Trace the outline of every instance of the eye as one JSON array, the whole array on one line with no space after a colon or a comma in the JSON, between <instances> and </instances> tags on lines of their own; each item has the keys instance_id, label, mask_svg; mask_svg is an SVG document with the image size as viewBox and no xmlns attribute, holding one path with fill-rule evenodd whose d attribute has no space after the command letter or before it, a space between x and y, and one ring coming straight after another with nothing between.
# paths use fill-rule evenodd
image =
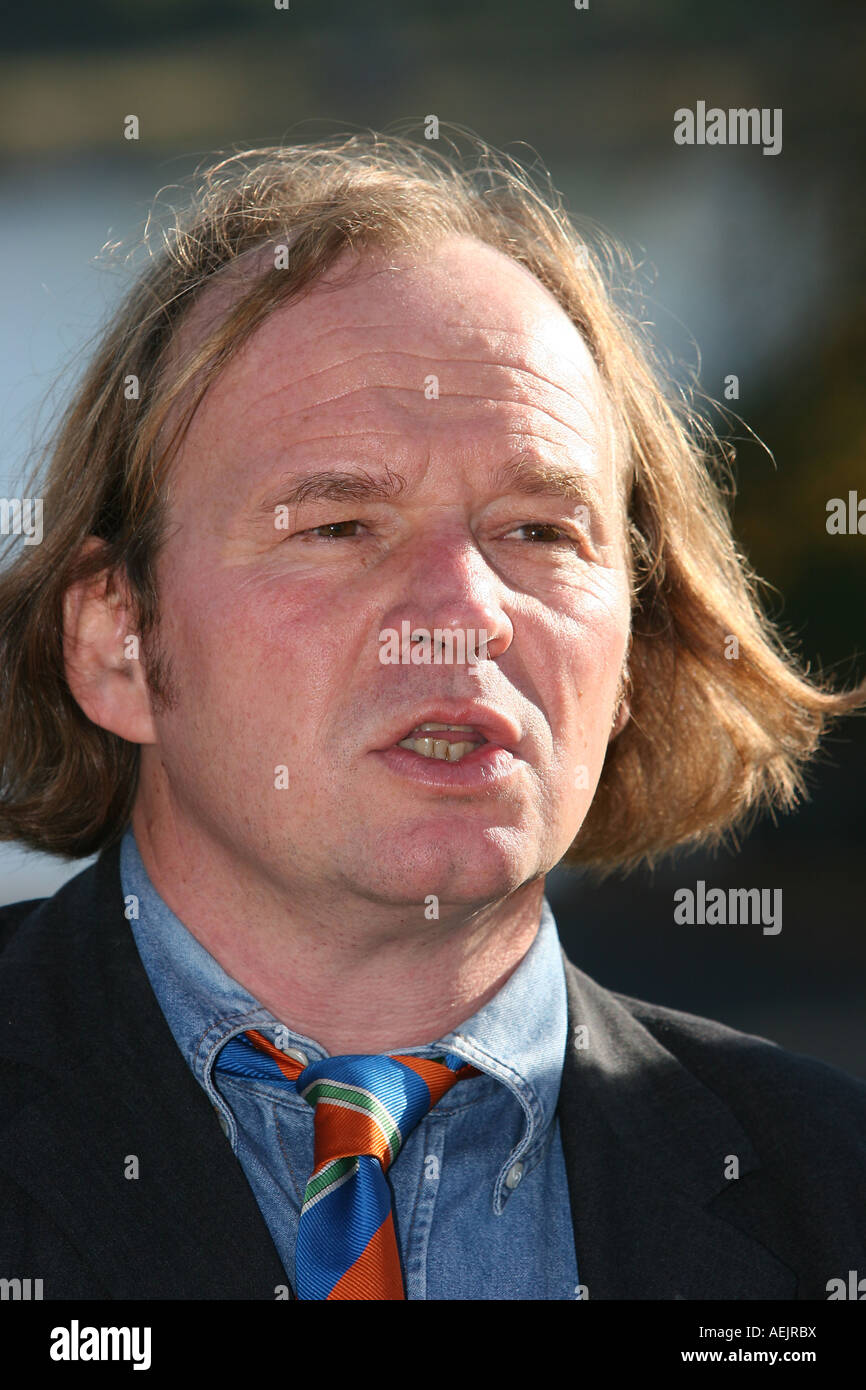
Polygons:
<instances>
[{"instance_id":1,"label":"eye","mask_svg":"<svg viewBox=\"0 0 866 1390\"><path fill-rule=\"evenodd\" d=\"M581 539L553 523L527 522L513 528L509 536L521 531L530 533L532 544L551 546L556 545L564 545L574 548L580 548ZM322 524L297 533L297 538L307 542L322 540L327 542L358 538L358 530L353 534L347 534L346 528L364 528L364 523L355 519Z\"/></svg>"},{"instance_id":2,"label":"eye","mask_svg":"<svg viewBox=\"0 0 866 1390\"><path fill-rule=\"evenodd\" d=\"M336 535L326 535L320 533L334 532L342 528L363 525L358 520L348 520L331 523L326 523L314 528L298 533L302 537L315 537L325 540L337 540L345 538L355 538Z\"/></svg>"},{"instance_id":3,"label":"eye","mask_svg":"<svg viewBox=\"0 0 866 1390\"><path fill-rule=\"evenodd\" d=\"M574 546L581 544L577 537L550 523L531 522L522 524L514 529L514 531L529 531L539 533L548 533L540 539L536 533L535 544L554 544L558 543Z\"/></svg>"}]
</instances>

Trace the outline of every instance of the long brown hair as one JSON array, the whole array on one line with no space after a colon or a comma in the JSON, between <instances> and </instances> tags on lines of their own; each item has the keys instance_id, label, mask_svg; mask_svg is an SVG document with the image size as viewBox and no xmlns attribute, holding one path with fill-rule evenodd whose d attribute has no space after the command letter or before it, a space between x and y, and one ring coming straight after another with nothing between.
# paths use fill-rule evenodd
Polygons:
<instances>
[{"instance_id":1,"label":"long brown hair","mask_svg":"<svg viewBox=\"0 0 866 1390\"><path fill-rule=\"evenodd\" d=\"M219 158L200 173L190 206L175 222L114 316L56 432L41 493L47 525L41 545L23 546L0 576L0 837L71 858L92 854L121 837L135 798L140 748L89 721L70 693L63 662L63 594L73 582L101 573L122 578L131 596L145 653L159 626L155 563L164 531L169 464L195 409L218 372L274 307L312 286L346 248L417 246L451 233L473 235L523 264L549 289L588 343L608 393L625 459L633 599L628 681L631 720L610 746L594 801L565 862L624 867L655 858L680 843L713 842L762 806L790 807L803 791L802 770L830 719L864 704L864 689L838 693L807 675L762 611L756 580L733 541L725 497L730 488L723 449L710 428L669 385L642 330L612 289L613 243L586 240L569 220L552 186L541 187L511 158L473 140L470 159L447 156L398 136L369 133L301 146L254 149ZM249 250L289 246L287 264L259 273L197 347L167 370L179 326L194 303ZM165 694L151 661L148 678L156 695ZM102 549L81 554L89 536L101 538Z\"/></svg>"}]
</instances>

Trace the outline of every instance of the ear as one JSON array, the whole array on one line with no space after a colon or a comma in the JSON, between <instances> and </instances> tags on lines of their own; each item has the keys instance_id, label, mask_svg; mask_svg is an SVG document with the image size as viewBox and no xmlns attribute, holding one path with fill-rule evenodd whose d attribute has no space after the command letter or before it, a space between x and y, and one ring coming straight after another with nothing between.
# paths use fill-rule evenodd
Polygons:
<instances>
[{"instance_id":1,"label":"ear","mask_svg":"<svg viewBox=\"0 0 866 1390\"><path fill-rule=\"evenodd\" d=\"M623 730L629 721L631 713L629 697L631 692L631 678L628 661L628 650L626 660L621 671L611 729L608 739L608 743L612 742ZM629 639L629 651L631 646L631 639Z\"/></svg>"},{"instance_id":2,"label":"ear","mask_svg":"<svg viewBox=\"0 0 866 1390\"><path fill-rule=\"evenodd\" d=\"M620 700L614 712L612 727L608 739L608 743L612 742L623 730L629 721L631 711L628 699L624 695Z\"/></svg>"},{"instance_id":3,"label":"ear","mask_svg":"<svg viewBox=\"0 0 866 1390\"><path fill-rule=\"evenodd\" d=\"M157 742L151 711L150 697L140 656L140 640L132 623L129 594L106 569L90 579L77 582L68 588L63 597L63 647L66 676L71 693L83 711L92 722L133 743L148 744ZM105 546L97 537L89 537L82 548L83 555Z\"/></svg>"}]
</instances>

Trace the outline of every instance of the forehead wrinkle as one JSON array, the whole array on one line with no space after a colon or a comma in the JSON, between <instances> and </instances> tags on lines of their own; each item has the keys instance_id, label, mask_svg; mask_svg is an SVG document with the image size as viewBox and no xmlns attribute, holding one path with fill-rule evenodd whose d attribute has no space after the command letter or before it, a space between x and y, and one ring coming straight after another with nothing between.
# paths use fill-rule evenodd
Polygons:
<instances>
[{"instance_id":1,"label":"forehead wrinkle","mask_svg":"<svg viewBox=\"0 0 866 1390\"><path fill-rule=\"evenodd\" d=\"M445 364L454 365L453 359L432 353L414 352L408 349L369 349L348 357L343 357L333 362L293 377L290 386L299 386L314 380L318 377L369 359L387 357L407 357L431 364ZM494 359L462 357L458 360L461 365L479 366L501 371L506 371L518 376L528 376L563 394L571 396L570 390L530 366L514 362L505 362ZM575 363L575 375L578 381L592 390L595 384L591 374L584 371ZM274 387L272 394L285 390L285 383ZM388 383L375 383L380 386Z\"/></svg>"},{"instance_id":2,"label":"forehead wrinkle","mask_svg":"<svg viewBox=\"0 0 866 1390\"><path fill-rule=\"evenodd\" d=\"M576 400L572 403L587 416L591 429L584 433L574 422L564 419L552 411L529 400L516 401L513 397L478 396L470 392L449 392L447 399L505 406L519 406L522 410L538 413L557 424L591 448L598 448L598 423L592 410L587 406ZM412 402L417 402L419 393L416 387L401 387L366 383L361 386L350 388L320 402L321 405L335 406L341 403L347 404L354 398L369 393L387 393L391 396L390 407L402 408L402 403L393 398L397 393L407 395ZM318 407L302 404L292 410L284 411L263 422L263 427L278 422L288 423L294 415L314 412ZM259 410L262 402L251 402L238 418L242 418L251 410ZM363 414L376 414L379 407L371 403L366 409L360 408Z\"/></svg>"},{"instance_id":3,"label":"forehead wrinkle","mask_svg":"<svg viewBox=\"0 0 866 1390\"><path fill-rule=\"evenodd\" d=\"M586 374L579 373L579 381L589 389L591 399L582 399L580 395L528 368L477 359L462 359L471 364L507 372L517 379L528 378L562 396L597 425L598 408L596 398L604 389L593 390L594 384ZM383 382L365 382L327 396L319 397L313 403L306 401L282 413L286 419L299 412L320 409L347 399L364 391L408 392L414 399L418 397L419 387ZM516 404L542 411L565 428L575 428L557 414L527 396L520 398L494 396L470 391L448 390L443 398L493 402L497 404ZM371 357L394 356L393 352L361 353L350 359L303 374L292 381L291 387L301 386L351 364ZM264 403L285 393L285 385L275 385L272 389L241 406L237 413L241 419L251 410L260 410ZM449 360L421 354L402 354L418 358L428 365L438 364Z\"/></svg>"},{"instance_id":4,"label":"forehead wrinkle","mask_svg":"<svg viewBox=\"0 0 866 1390\"><path fill-rule=\"evenodd\" d=\"M308 333L314 326L316 340L323 340L336 335L367 333L372 330L385 329L402 334L415 333L422 337L425 331L413 320L372 322L361 317L358 322L343 322L321 327L316 321L311 325L305 325L304 331ZM544 327L538 324L531 328L517 329L494 324L481 324L468 320L440 318L434 329L426 330L431 337L444 327L464 329L466 338L476 337L482 334L494 334L500 337L543 341L545 336ZM314 297L312 294L307 300L297 303L290 301L273 309L257 328L254 336L277 331L276 319L292 310L307 308ZM563 310L562 321L554 320L557 331L566 331L589 355L589 349L578 328Z\"/></svg>"},{"instance_id":5,"label":"forehead wrinkle","mask_svg":"<svg viewBox=\"0 0 866 1390\"><path fill-rule=\"evenodd\" d=\"M475 341L443 345L439 342L429 349L418 349L408 346L405 340L410 335L424 337L425 331L412 322L338 323L320 329L315 321L292 328L277 320L293 310L306 308L308 303L290 304L274 309L241 349L241 360L248 349L253 349L257 339L278 336L306 338L311 350L335 335L342 337L369 336L370 332L382 329L391 330L400 339L396 345L379 348L365 347L359 353L345 354L294 379L299 384L314 378L319 372L333 370L360 360L385 356L401 356L439 363L450 362L452 351L461 363L518 371L534 376L559 390L566 389L525 361L527 345L537 348L539 354L560 365L564 355L548 344L550 337L559 336L564 328L575 345L582 350L583 363L577 353L570 355L569 371L590 386L597 371L589 350L578 329L565 314L545 331L545 325L534 324L531 329L521 330L444 319L425 334L433 339L443 324L467 329L465 337L474 340L486 333L494 334L501 342L488 344L492 356L467 356L464 348L477 346ZM495 355L504 345L501 340L518 339L513 356L503 360Z\"/></svg>"}]
</instances>

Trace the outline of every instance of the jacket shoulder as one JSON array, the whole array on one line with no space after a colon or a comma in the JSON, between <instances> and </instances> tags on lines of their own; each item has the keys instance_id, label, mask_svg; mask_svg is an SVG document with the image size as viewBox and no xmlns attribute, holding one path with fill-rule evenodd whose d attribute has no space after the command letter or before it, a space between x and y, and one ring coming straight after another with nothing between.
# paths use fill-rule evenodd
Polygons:
<instances>
[{"instance_id":1,"label":"jacket shoulder","mask_svg":"<svg viewBox=\"0 0 866 1390\"><path fill-rule=\"evenodd\" d=\"M0 906L0 953L14 936L16 932L27 918L48 899L44 898L38 898L7 904Z\"/></svg>"},{"instance_id":2,"label":"jacket shoulder","mask_svg":"<svg viewBox=\"0 0 866 1390\"><path fill-rule=\"evenodd\" d=\"M123 983L134 976L138 959L130 932L116 929L125 922L117 851L112 850L65 882L49 897L7 904L0 908L0 1056L24 1065L29 1072L41 1068L53 1075L62 1058L67 1064L93 1047L94 1019L104 1018L108 1001L118 997Z\"/></svg>"},{"instance_id":3,"label":"jacket shoulder","mask_svg":"<svg viewBox=\"0 0 866 1390\"><path fill-rule=\"evenodd\" d=\"M700 1081L725 1101L749 1131L766 1133L768 1146L776 1153L813 1150L820 1151L831 1134L837 1144L866 1160L866 1081L814 1057L789 1050L764 1037L743 1032L714 1020L614 993L613 997L669 1052Z\"/></svg>"}]
</instances>

